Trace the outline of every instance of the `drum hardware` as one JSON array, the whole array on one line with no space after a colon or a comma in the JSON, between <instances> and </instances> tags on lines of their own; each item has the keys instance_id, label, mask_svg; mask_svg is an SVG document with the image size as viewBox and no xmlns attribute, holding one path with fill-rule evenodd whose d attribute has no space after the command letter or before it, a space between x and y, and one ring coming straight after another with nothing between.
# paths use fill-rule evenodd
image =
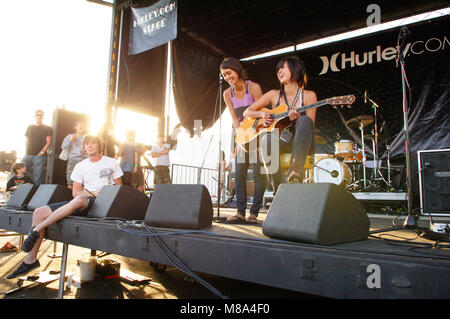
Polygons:
<instances>
[{"instance_id":1,"label":"drum hardware","mask_svg":"<svg viewBox=\"0 0 450 319\"><path fill-rule=\"evenodd\" d=\"M354 144L352 141L348 140L339 140L339 141L335 143L335 153L336 157L339 157L345 159L353 156L354 152Z\"/></svg>"},{"instance_id":2,"label":"drum hardware","mask_svg":"<svg viewBox=\"0 0 450 319\"><path fill-rule=\"evenodd\" d=\"M317 162L314 166L313 179L315 183L320 183L327 182L332 183L346 187L346 185L352 181L353 177L351 170L346 164L336 159L330 158L323 158Z\"/></svg>"},{"instance_id":3,"label":"drum hardware","mask_svg":"<svg viewBox=\"0 0 450 319\"><path fill-rule=\"evenodd\" d=\"M335 178L339 176L339 172L336 170L330 171L326 169L315 164L313 166L318 168L319 169L328 173L329 173L332 178Z\"/></svg>"},{"instance_id":4,"label":"drum hardware","mask_svg":"<svg viewBox=\"0 0 450 319\"><path fill-rule=\"evenodd\" d=\"M373 149L375 168L374 166L375 179L377 178L378 170L378 135L377 110L379 107L368 95L367 91L365 91L365 100L367 99L372 105L372 107L374 111L374 129L373 131L374 139L372 139ZM380 174L382 177L381 173Z\"/></svg>"},{"instance_id":5,"label":"drum hardware","mask_svg":"<svg viewBox=\"0 0 450 319\"><path fill-rule=\"evenodd\" d=\"M350 128L358 128L362 125L364 127L368 126L369 125L373 122L374 119L373 116L369 115L361 115L351 119L346 122L347 124Z\"/></svg>"},{"instance_id":6,"label":"drum hardware","mask_svg":"<svg viewBox=\"0 0 450 319\"><path fill-rule=\"evenodd\" d=\"M367 126L373 122L373 117L369 115L362 115L355 117L347 121L347 125L350 127L354 128L359 127L361 134L362 147L363 175L364 189L367 188L367 184L366 171L365 169L366 165L366 160L364 131L364 127Z\"/></svg>"},{"instance_id":7,"label":"drum hardware","mask_svg":"<svg viewBox=\"0 0 450 319\"><path fill-rule=\"evenodd\" d=\"M390 189L392 188L391 173L390 154L390 145L388 144L386 144L387 160L387 169L388 185L388 189Z\"/></svg>"}]
</instances>

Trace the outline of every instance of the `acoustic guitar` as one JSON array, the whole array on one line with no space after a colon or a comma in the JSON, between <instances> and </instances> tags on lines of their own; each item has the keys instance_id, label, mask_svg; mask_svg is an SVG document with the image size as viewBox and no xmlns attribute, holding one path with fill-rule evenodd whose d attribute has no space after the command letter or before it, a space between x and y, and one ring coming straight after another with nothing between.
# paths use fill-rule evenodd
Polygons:
<instances>
[{"instance_id":1,"label":"acoustic guitar","mask_svg":"<svg viewBox=\"0 0 450 319\"><path fill-rule=\"evenodd\" d=\"M235 142L248 152L251 142L253 141L261 135L267 133L272 133L276 128L281 132L286 128L294 123L289 118L289 111L287 106L283 104L271 110L264 108L260 109L260 111L264 111L270 114L274 121L269 126L265 127L261 118L245 118L241 123L239 128L236 133ZM312 104L296 108L296 112L302 112L325 105L341 106L342 105L350 105L354 103L355 99L355 95L345 95L347 96L342 96L325 99Z\"/></svg>"}]
</instances>

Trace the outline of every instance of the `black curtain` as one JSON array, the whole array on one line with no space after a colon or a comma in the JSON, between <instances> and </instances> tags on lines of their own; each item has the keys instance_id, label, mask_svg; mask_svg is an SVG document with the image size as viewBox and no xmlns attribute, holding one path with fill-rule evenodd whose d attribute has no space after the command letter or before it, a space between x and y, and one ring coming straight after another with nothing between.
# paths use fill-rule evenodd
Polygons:
<instances>
[{"instance_id":1,"label":"black curtain","mask_svg":"<svg viewBox=\"0 0 450 319\"><path fill-rule=\"evenodd\" d=\"M122 49L120 60L118 87L118 107L161 118L164 117L165 89L167 62L167 45L160 46L148 51L135 55L128 55L129 29L131 10L126 8L124 11L122 39L121 49Z\"/></svg>"},{"instance_id":2,"label":"black curtain","mask_svg":"<svg viewBox=\"0 0 450 319\"><path fill-rule=\"evenodd\" d=\"M219 108L222 97L219 97L219 65L224 58L210 51L204 45L186 35L179 33L177 38L173 43L173 88L178 117L182 126L189 130L193 135L194 120L201 120L203 129L210 128L220 116L226 107L225 103L222 100L222 108Z\"/></svg>"},{"instance_id":3,"label":"black curtain","mask_svg":"<svg viewBox=\"0 0 450 319\"><path fill-rule=\"evenodd\" d=\"M326 140L327 144L317 145L315 153L333 153L334 143L341 139L351 140L361 146L360 129L347 126L347 121L357 116L364 115L374 116L374 106L368 101L364 102L364 91L368 90L369 96L377 105L377 121L379 134L379 155L386 158L387 146L390 145L390 156L403 162L405 149L402 131L404 123L402 102L403 98L401 71L394 58L395 52L383 50L396 47L400 27L396 29L307 49L286 55L298 55L304 62L309 79L308 88L315 91L319 100L335 96L354 94L357 98L351 108L323 106L317 109L316 133ZM406 37L407 52L405 60L405 67L410 89L407 93L411 103L409 104L410 146L411 151L450 148L450 135L448 134L450 125L449 99L450 77L450 65L448 61L450 46L446 33L450 26L450 18L443 18L407 26L411 33ZM275 68L282 55L242 63L248 72L249 78L261 84L264 92L279 88ZM365 140L367 156L372 156L372 140ZM374 122L364 128L365 136L373 134ZM338 71L331 69L333 57ZM326 69L322 59L327 59L330 64Z\"/></svg>"}]
</instances>

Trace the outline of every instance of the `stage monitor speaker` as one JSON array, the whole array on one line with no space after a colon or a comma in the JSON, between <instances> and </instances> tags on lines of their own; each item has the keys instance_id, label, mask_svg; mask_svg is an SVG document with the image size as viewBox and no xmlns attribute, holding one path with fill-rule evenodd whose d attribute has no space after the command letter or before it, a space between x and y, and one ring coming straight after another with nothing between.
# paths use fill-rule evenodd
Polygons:
<instances>
[{"instance_id":1,"label":"stage monitor speaker","mask_svg":"<svg viewBox=\"0 0 450 319\"><path fill-rule=\"evenodd\" d=\"M420 205L422 214L450 214L450 149L443 149L441 150L434 150L418 151L419 192L420 196Z\"/></svg>"},{"instance_id":2,"label":"stage monitor speaker","mask_svg":"<svg viewBox=\"0 0 450 319\"><path fill-rule=\"evenodd\" d=\"M363 240L367 239L370 223L368 218L361 205L355 197L340 186L330 183L318 183L316 184L281 184L272 203L262 227L263 233L267 236L285 240L323 245L328 245Z\"/></svg>"},{"instance_id":3,"label":"stage monitor speaker","mask_svg":"<svg viewBox=\"0 0 450 319\"><path fill-rule=\"evenodd\" d=\"M5 206L9 207L23 209L21 210L26 209L27 205L35 193L38 187L33 184L22 184L12 193L8 201Z\"/></svg>"},{"instance_id":4,"label":"stage monitor speaker","mask_svg":"<svg viewBox=\"0 0 450 319\"><path fill-rule=\"evenodd\" d=\"M32 210L49 204L72 200L73 199L72 195L72 191L65 186L53 184L41 184L38 188L33 196L29 202L27 206L27 210Z\"/></svg>"},{"instance_id":5,"label":"stage monitor speaker","mask_svg":"<svg viewBox=\"0 0 450 319\"><path fill-rule=\"evenodd\" d=\"M156 185L153 195L145 217L145 223L151 226L160 227L175 228L200 229L212 225L213 209L211 199L208 189L204 185L194 184L162 184Z\"/></svg>"},{"instance_id":6,"label":"stage monitor speaker","mask_svg":"<svg viewBox=\"0 0 450 319\"><path fill-rule=\"evenodd\" d=\"M101 190L88 213L88 217L99 218L120 218L130 220L143 220L146 214L148 206L149 206L150 198L143 193L130 186L124 185L105 185Z\"/></svg>"}]
</instances>

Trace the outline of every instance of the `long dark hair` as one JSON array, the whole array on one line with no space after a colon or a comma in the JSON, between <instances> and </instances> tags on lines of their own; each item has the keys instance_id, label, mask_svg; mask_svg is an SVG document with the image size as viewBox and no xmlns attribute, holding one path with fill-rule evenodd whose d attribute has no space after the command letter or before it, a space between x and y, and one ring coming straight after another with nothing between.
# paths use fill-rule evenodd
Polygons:
<instances>
[{"instance_id":1,"label":"long dark hair","mask_svg":"<svg viewBox=\"0 0 450 319\"><path fill-rule=\"evenodd\" d=\"M306 86L307 82L307 77L306 72L303 61L299 58L296 56L289 56L281 59L278 63L276 69L276 73L283 66L286 61L287 65L292 75L292 80L296 81L300 87L304 88ZM283 86L280 88L283 89Z\"/></svg>"},{"instance_id":2,"label":"long dark hair","mask_svg":"<svg viewBox=\"0 0 450 319\"><path fill-rule=\"evenodd\" d=\"M228 58L225 58L223 61L220 66L220 70L227 69L231 69L237 73L240 79L247 80L247 74L238 60L232 57Z\"/></svg>"}]
</instances>

